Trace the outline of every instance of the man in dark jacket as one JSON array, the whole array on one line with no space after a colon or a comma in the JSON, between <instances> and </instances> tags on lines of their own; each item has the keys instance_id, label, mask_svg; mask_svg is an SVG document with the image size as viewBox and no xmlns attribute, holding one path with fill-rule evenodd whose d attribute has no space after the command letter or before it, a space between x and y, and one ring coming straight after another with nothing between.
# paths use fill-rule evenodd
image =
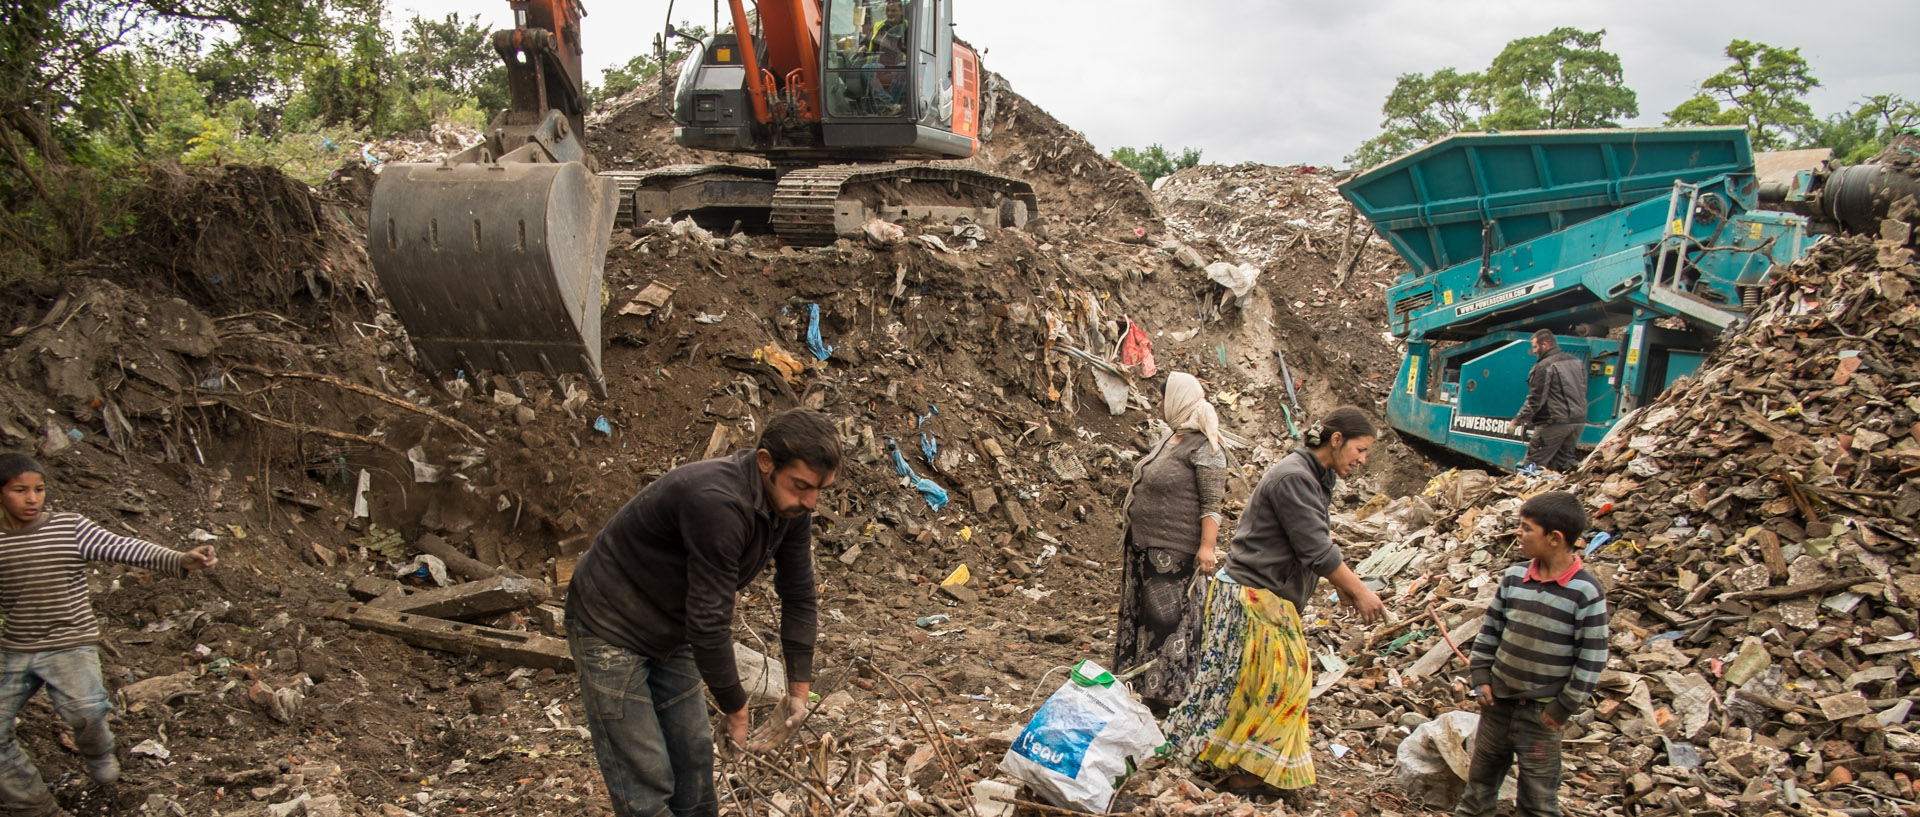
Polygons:
<instances>
[{"instance_id":1,"label":"man in dark jacket","mask_svg":"<svg viewBox=\"0 0 1920 817\"><path fill-rule=\"evenodd\" d=\"M787 728L796 727L807 707L817 626L817 599L811 552L811 513L821 491L831 485L842 460L837 431L822 413L801 408L777 416L766 426L755 449L677 467L643 489L610 520L574 570L566 608L569 645L580 677L590 733L617 816L716 815L712 731L707 718L702 682L725 717L730 742L749 751L748 693L738 677L731 634L736 594L771 564L775 569L775 590L781 601L781 643L789 686L779 717Z\"/></svg>"},{"instance_id":2,"label":"man in dark jacket","mask_svg":"<svg viewBox=\"0 0 1920 817\"><path fill-rule=\"evenodd\" d=\"M1586 364L1582 359L1559 349L1553 332L1543 329L1535 332L1532 339L1532 351L1539 358L1529 372L1527 400L1513 422L1517 429L1530 425L1537 426L1528 444L1524 462L1563 473L1579 465L1576 447L1587 418L1587 381Z\"/></svg>"}]
</instances>

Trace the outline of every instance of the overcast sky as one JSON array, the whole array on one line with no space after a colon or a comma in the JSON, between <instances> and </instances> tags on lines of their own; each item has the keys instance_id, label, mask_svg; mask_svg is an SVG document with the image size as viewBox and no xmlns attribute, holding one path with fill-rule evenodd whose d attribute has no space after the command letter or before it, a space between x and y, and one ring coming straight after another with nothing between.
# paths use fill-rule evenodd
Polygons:
<instances>
[{"instance_id":1,"label":"overcast sky","mask_svg":"<svg viewBox=\"0 0 1920 817\"><path fill-rule=\"evenodd\" d=\"M1399 75L1448 67L1482 71L1509 41L1566 26L1607 31L1603 47L1621 56L1627 85L1638 93L1642 116L1626 124L1658 126L1665 112L1695 92L1699 82L1728 64L1722 49L1735 37L1798 50L1822 84L1808 98L1818 116L1841 112L1868 94L1893 93L1920 100L1920 60L1914 57L1920 10L1917 0L1758 0L1703 2L1693 0L1283 0L958 0L955 17L957 34L985 51L985 66L1007 78L1017 91L1087 136L1104 153L1118 146L1198 147L1208 163L1334 164L1379 131L1380 106ZM582 0L588 13L583 38L589 82L599 83L601 71L646 50L667 17L665 0ZM491 28L511 24L506 0L391 0L397 16L479 12ZM713 0L681 0L673 6L674 20L711 26L714 16Z\"/></svg>"}]
</instances>

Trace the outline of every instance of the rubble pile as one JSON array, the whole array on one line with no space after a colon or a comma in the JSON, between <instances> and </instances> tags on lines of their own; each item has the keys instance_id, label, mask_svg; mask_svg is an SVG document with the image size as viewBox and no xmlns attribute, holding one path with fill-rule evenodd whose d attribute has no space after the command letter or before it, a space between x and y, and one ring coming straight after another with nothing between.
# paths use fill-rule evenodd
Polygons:
<instances>
[{"instance_id":1,"label":"rubble pile","mask_svg":"<svg viewBox=\"0 0 1920 817\"><path fill-rule=\"evenodd\" d=\"M1896 133L1890 141L1887 147L1870 159L1869 163L1899 170L1910 176L1920 176L1920 132L1910 128Z\"/></svg>"},{"instance_id":2,"label":"rubble pile","mask_svg":"<svg viewBox=\"0 0 1920 817\"><path fill-rule=\"evenodd\" d=\"M370 167L386 163L428 162L458 152L479 143L483 137L482 130L456 123L436 122L423 134L377 140L358 145L359 161ZM355 146L349 145L349 152L355 151Z\"/></svg>"},{"instance_id":3,"label":"rubble pile","mask_svg":"<svg viewBox=\"0 0 1920 817\"><path fill-rule=\"evenodd\" d=\"M1407 267L1336 189L1346 174L1306 165L1276 167L1248 163L1229 166L1205 165L1181 170L1156 182L1155 192L1175 244L1175 260L1216 280L1256 279L1271 300L1270 312L1257 317L1283 328L1270 347L1283 350L1292 365L1343 388L1328 394L1331 401L1369 407L1383 404L1388 382L1399 364L1400 344L1385 329L1385 290ZM1414 490L1431 474L1421 473L1417 479L1395 481L1390 487L1400 494Z\"/></svg>"},{"instance_id":4,"label":"rubble pile","mask_svg":"<svg viewBox=\"0 0 1920 817\"><path fill-rule=\"evenodd\" d=\"M1699 752L1704 779L1680 778L1688 801L1728 802L1756 814L1796 802L1809 789L1828 793L1814 798L1857 805L1911 804L1920 745L1908 718L1915 683L1916 601L1920 601L1920 553L1914 552L1920 454L1920 309L1912 298L1920 277L1906 230L1888 226L1900 239L1841 238L1825 242L1773 280L1765 306L1698 374L1631 419L1573 475L1603 514L1598 525L1618 542L1616 647L1629 670L1647 675L1659 702L1671 701L1683 728L1652 721L1640 723L1679 741L1708 741ZM1915 218L1911 204L1894 211L1903 228ZM1667 757L1666 766L1683 766L1683 753Z\"/></svg>"},{"instance_id":5,"label":"rubble pile","mask_svg":"<svg viewBox=\"0 0 1920 817\"><path fill-rule=\"evenodd\" d=\"M1901 223L1884 230L1901 240L1849 237L1826 240L1797 264L1776 273L1762 308L1692 376L1626 420L1574 474L1494 478L1471 470L1444 473L1418 495L1375 499L1354 513L1336 515L1335 532L1362 575L1387 582L1397 623L1369 631L1334 628L1315 632L1332 718L1320 728L1322 747L1362 773L1383 770L1400 749L1403 787L1408 743L1431 717L1464 704L1465 658L1499 568L1519 560L1512 535L1523 499L1546 490L1572 490L1589 506L1594 533L1584 544L1589 567L1610 591L1613 657L1594 706L1568 728L1569 810L1590 813L1612 806L1685 811L1821 814L1840 808L1910 809L1920 774L1920 732L1909 719L1920 680L1920 629L1912 611L1920 595L1920 560L1914 526L1920 498L1920 308L1913 299L1920 276ZM1429 757L1434 796L1435 803L1460 776Z\"/></svg>"},{"instance_id":6,"label":"rubble pile","mask_svg":"<svg viewBox=\"0 0 1920 817\"><path fill-rule=\"evenodd\" d=\"M1349 282L1375 284L1391 281L1405 266L1365 220L1337 192L1336 185L1350 174L1307 165L1277 167L1246 163L1235 165L1203 165L1181 170L1157 182L1154 190L1165 211L1168 225L1176 234L1264 268L1306 253L1334 262L1334 282L1325 291L1339 291Z\"/></svg>"}]
</instances>

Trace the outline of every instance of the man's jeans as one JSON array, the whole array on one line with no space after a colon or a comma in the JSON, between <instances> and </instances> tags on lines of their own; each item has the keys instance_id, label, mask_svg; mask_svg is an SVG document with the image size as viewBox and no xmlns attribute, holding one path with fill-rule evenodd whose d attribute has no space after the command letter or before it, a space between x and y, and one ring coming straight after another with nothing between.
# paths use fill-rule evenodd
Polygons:
<instances>
[{"instance_id":1,"label":"man's jeans","mask_svg":"<svg viewBox=\"0 0 1920 817\"><path fill-rule=\"evenodd\" d=\"M690 647L684 646L664 660L657 660L612 644L591 633L577 618L566 620L569 645L582 686L592 740L616 817L689 817L718 814L714 782L714 739L706 711L705 688Z\"/></svg>"},{"instance_id":2,"label":"man's jeans","mask_svg":"<svg viewBox=\"0 0 1920 817\"><path fill-rule=\"evenodd\" d=\"M103 686L96 648L89 646L54 651L7 653L0 657L0 804L7 815L41 815L55 812L53 797L32 761L22 750L14 733L16 716L30 697L45 686L56 712L73 730L75 747L90 758L112 753L114 741L106 719L112 707Z\"/></svg>"},{"instance_id":3,"label":"man's jeans","mask_svg":"<svg viewBox=\"0 0 1920 817\"><path fill-rule=\"evenodd\" d=\"M1567 473L1577 468L1581 462L1577 447L1581 433L1585 430L1585 422L1536 426L1526 450L1525 461L1561 473Z\"/></svg>"},{"instance_id":4,"label":"man's jeans","mask_svg":"<svg viewBox=\"0 0 1920 817\"><path fill-rule=\"evenodd\" d=\"M1562 773L1561 747L1562 731L1548 728L1541 723L1541 716L1549 704L1530 701L1497 699L1481 709L1478 730L1475 737L1470 771L1465 791L1454 817L1489 817L1497 807L1499 789L1516 757L1519 765L1517 803L1519 817L1558 817L1561 813L1557 799Z\"/></svg>"}]
</instances>

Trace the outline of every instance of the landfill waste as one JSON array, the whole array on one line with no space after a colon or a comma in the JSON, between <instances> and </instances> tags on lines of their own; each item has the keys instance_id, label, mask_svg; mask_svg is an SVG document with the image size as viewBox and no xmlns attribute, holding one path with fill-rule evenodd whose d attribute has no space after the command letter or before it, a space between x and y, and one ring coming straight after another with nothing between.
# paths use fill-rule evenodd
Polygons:
<instances>
[{"instance_id":1,"label":"landfill waste","mask_svg":"<svg viewBox=\"0 0 1920 817\"><path fill-rule=\"evenodd\" d=\"M1284 344L1308 413L1375 399L1392 350L1377 338L1385 310L1373 276L1393 254L1373 252L1335 288L1338 253L1306 199L1241 206L1288 231L1289 251L1266 258L1160 218L1180 208L991 75L982 76L982 150L968 163L1034 181L1042 207L1025 228L999 230L902 219L907 239L875 248L858 234L824 247L788 247L761 231L689 220L618 227L607 259L603 327L608 396L573 378L483 371L479 359L451 377L424 372L365 261L367 167L356 159L318 191L261 166L156 169L129 197L129 227L16 303L0 396L0 432L20 451L46 446L60 505L116 531L160 542L217 544L221 568L177 583L108 564L92 579L109 688L134 698L114 728L129 747L153 740L171 753L164 767L147 757L109 794L80 786L80 758L60 749L57 714L25 708L15 731L73 813L229 813L441 815L490 811L581 817L607 809L556 602L597 531L635 492L679 464L749 448L774 412L802 404L823 409L841 430L843 473L814 511L813 544L822 591L814 689L822 695L805 728L768 755L716 759L728 814L936 814L1042 809L998 767L1019 728L1060 679L1048 671L1112 649L1119 552L1116 506L1136 461L1151 445L1160 389L1121 353L1132 324L1149 337L1157 367L1191 371L1208 385L1235 456L1224 537L1259 473L1287 451L1271 348ZM1315 749L1326 784L1304 797L1323 813L1410 811L1391 790L1375 790L1399 716L1439 706L1441 686L1388 700L1388 725L1355 719L1397 661L1417 661L1427 639L1365 661L1341 612L1309 609L1317 651L1354 659L1316 704ZM590 117L588 142L601 168L618 171L732 160L674 148L662 106L642 89ZM1108 808L1135 814L1249 814L1269 805L1209 788L1180 764L1145 759ZM1430 469L1412 452L1383 436L1367 468L1335 489L1340 506L1425 485ZM741 590L736 632L744 644L775 655L781 603L766 581ZM938 510L895 482L886 438L938 440L919 475L951 499ZM1223 315L1203 261L1260 264L1256 287ZM431 547L450 583L395 569ZM813 357L803 305L814 304L831 359ZM620 311L656 282L673 291L645 313ZM99 277L162 268L132 292ZM1087 398L1119 370L1114 404ZM942 589L938 579L964 562L973 579ZM373 147L382 163L434 159ZM547 599L511 582L551 583ZM937 608L948 622L914 627Z\"/></svg>"},{"instance_id":2,"label":"landfill waste","mask_svg":"<svg viewBox=\"0 0 1920 817\"><path fill-rule=\"evenodd\" d=\"M931 509L938 511L943 508L949 501L946 491L930 479L918 476L911 467L893 439L889 436L886 441L891 453L895 468L904 483L920 493Z\"/></svg>"},{"instance_id":3,"label":"landfill waste","mask_svg":"<svg viewBox=\"0 0 1920 817\"><path fill-rule=\"evenodd\" d=\"M1335 539L1349 544L1359 574L1387 581L1400 624L1346 640L1363 649L1425 623L1448 638L1413 640L1374 659L1385 685L1351 698L1351 674L1330 696L1354 704L1327 727L1342 738L1357 730L1399 745L1405 779L1434 781L1431 751L1408 747L1389 725L1460 707L1466 667L1452 651L1467 648L1500 569L1519 559L1512 535L1520 502L1545 490L1572 490L1589 510L1586 564L1610 593L1611 657L1592 708L1576 714L1565 731L1570 789L1562 801L1583 812L1607 803L1754 815L1859 809L1888 814L1910 805L1920 770L1920 734L1910 722L1920 628L1911 610L1920 596L1920 551L1915 551L1920 465L1920 273L1905 240L1843 235L1824 239L1802 260L1777 272L1750 319L1695 370L1620 424L1574 473L1492 477L1472 471L1446 471L1416 497L1385 501L1334 518Z\"/></svg>"},{"instance_id":4,"label":"landfill waste","mask_svg":"<svg viewBox=\"0 0 1920 817\"><path fill-rule=\"evenodd\" d=\"M1461 797L1471 766L1472 742L1478 727L1479 716L1472 712L1452 711L1419 725L1398 744L1393 779L1414 795L1430 803L1457 802Z\"/></svg>"},{"instance_id":5,"label":"landfill waste","mask_svg":"<svg viewBox=\"0 0 1920 817\"><path fill-rule=\"evenodd\" d=\"M818 360L825 361L832 355L833 347L826 345L822 338L820 327L820 306L816 303L807 304L808 317L808 326L806 336L808 347Z\"/></svg>"}]
</instances>

